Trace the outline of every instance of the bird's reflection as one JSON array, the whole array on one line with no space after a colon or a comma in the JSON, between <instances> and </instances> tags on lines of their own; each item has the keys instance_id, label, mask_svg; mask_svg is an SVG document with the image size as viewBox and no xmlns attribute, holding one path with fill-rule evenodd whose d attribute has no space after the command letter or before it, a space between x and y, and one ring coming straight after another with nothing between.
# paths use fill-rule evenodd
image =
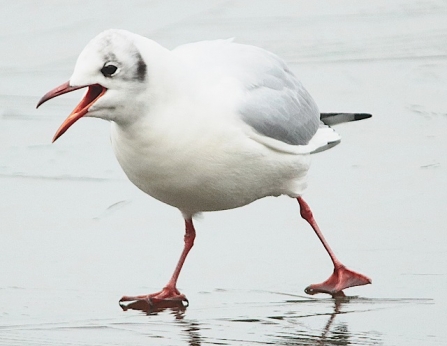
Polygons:
<instances>
[{"instance_id":1,"label":"bird's reflection","mask_svg":"<svg viewBox=\"0 0 447 346\"><path fill-rule=\"evenodd\" d=\"M187 306L183 303L178 301L174 301L169 304L159 305L149 304L148 302L140 300L141 301L135 301L125 305L120 305L123 311L131 310L135 310L140 311L148 315L158 315L159 313L167 311L174 316L176 322L182 325L184 333L187 335L188 341L188 346L200 346L202 343L202 337L200 334L200 324L196 321L190 321L185 319L185 314Z\"/></svg>"},{"instance_id":2,"label":"bird's reflection","mask_svg":"<svg viewBox=\"0 0 447 346\"><path fill-rule=\"evenodd\" d=\"M166 310L170 310L173 312L178 312L183 314L189 304L189 301L169 300L165 300L155 303L153 303L148 300L135 300L137 301L125 302L126 303L120 302L120 307L124 310L122 311L133 310L140 311L145 313L148 315L155 315Z\"/></svg>"},{"instance_id":3,"label":"bird's reflection","mask_svg":"<svg viewBox=\"0 0 447 346\"><path fill-rule=\"evenodd\" d=\"M269 343L277 345L336 345L340 346L355 344L370 345L380 342L375 334L369 337L363 332L362 340L359 344L357 335L350 333L346 322L341 322L334 325L337 315L345 313L341 309L343 305L348 304L352 300L356 300L357 297L337 297L333 299L333 308L331 312L327 313L302 316L303 315L285 314L280 316L268 317L264 319L231 319L226 321L233 323L243 322L248 323L259 323L263 331L265 339L269 339ZM183 336L186 337L187 345L194 346L199 346L205 343L213 342L213 340L202 336L201 329L209 329L210 321L203 323L196 320L191 320L186 317L186 306L178 303L170 306L152 306L139 301L127 305L123 310L136 310L141 311L150 316L157 315L162 312L168 312L173 316L177 325L181 327ZM305 318L321 316L325 314L329 316L324 326L319 332L314 330L304 329L301 323L293 323L292 328L290 323ZM273 325L266 320L287 321L287 327L278 329L275 326L275 331L271 334L271 330L266 326ZM289 307L290 304L313 303L307 299L300 299L298 300L286 300L285 302ZM225 337L221 335L218 338L220 342L225 342ZM324 300L315 300L316 303L326 302Z\"/></svg>"},{"instance_id":4,"label":"bird's reflection","mask_svg":"<svg viewBox=\"0 0 447 346\"><path fill-rule=\"evenodd\" d=\"M201 346L204 340L200 333L200 326L198 322L196 321L189 321L182 318L177 320L186 328L182 329L187 336L189 346Z\"/></svg>"},{"instance_id":5,"label":"bird's reflection","mask_svg":"<svg viewBox=\"0 0 447 346\"><path fill-rule=\"evenodd\" d=\"M340 308L343 302L348 302L350 298L344 297L336 297L334 300L334 309L323 330L318 344L322 345L327 344L342 345L346 345L350 344L349 339L349 333L347 325L343 324L335 328L336 332L334 332L332 337L328 337L332 325L334 321L336 316L340 313ZM333 343L327 339L332 339Z\"/></svg>"},{"instance_id":6,"label":"bird's reflection","mask_svg":"<svg viewBox=\"0 0 447 346\"><path fill-rule=\"evenodd\" d=\"M296 329L290 332L278 334L274 336L274 344L277 345L336 345L340 346L349 345L374 345L381 342L380 337L375 333L361 332L363 333L350 333L347 322L340 322L334 325L338 315L349 312L342 310L342 306L359 301L363 300L358 297L339 296L333 298L333 309L331 313L318 313L313 315L301 316L288 316L288 320L305 317L315 317L323 315L330 315L321 332L318 332L300 329ZM307 302L302 300L288 302L302 303ZM323 302L320 300L315 300L315 302Z\"/></svg>"}]
</instances>

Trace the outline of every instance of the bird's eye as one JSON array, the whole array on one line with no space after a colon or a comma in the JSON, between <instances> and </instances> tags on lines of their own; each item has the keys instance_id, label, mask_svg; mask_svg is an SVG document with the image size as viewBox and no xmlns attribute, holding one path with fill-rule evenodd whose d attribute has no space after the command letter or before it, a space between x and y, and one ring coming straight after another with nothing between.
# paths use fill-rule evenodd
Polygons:
<instances>
[{"instance_id":1,"label":"bird's eye","mask_svg":"<svg viewBox=\"0 0 447 346\"><path fill-rule=\"evenodd\" d=\"M117 66L113 65L114 64L110 64L108 65L104 65L101 70L101 73L106 77L110 77L114 74L115 74L118 69Z\"/></svg>"}]
</instances>

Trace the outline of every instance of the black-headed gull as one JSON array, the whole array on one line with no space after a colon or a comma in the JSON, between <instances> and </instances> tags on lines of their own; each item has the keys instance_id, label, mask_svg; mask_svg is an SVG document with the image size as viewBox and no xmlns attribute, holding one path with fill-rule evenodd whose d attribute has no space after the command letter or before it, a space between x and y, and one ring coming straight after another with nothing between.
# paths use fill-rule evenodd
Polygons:
<instances>
[{"instance_id":1,"label":"black-headed gull","mask_svg":"<svg viewBox=\"0 0 447 346\"><path fill-rule=\"evenodd\" d=\"M287 195L298 200L302 217L310 224L323 244L334 265L334 271L327 281L306 287L307 294L328 293L334 296L343 295L342 289L372 283L368 277L348 269L336 258L320 231L309 207L301 196L305 188L311 153L327 149L338 143L341 137L324 123L365 119L369 114L320 114L314 101L282 59L272 53L257 47L235 43L231 40L208 41L186 44L170 50L145 37L123 30L108 30L95 37L81 52L70 80L44 95L37 106L54 97L82 88L88 88L84 97L56 132L53 142L81 117L96 117L111 121L111 141L116 157L130 181L147 194L180 210L185 220L184 248L171 279L159 293L137 296L124 296L120 301L144 301L151 305L187 300L175 286L186 257L193 245L195 234L192 217L200 212L224 210L240 207L267 196Z\"/></svg>"}]
</instances>

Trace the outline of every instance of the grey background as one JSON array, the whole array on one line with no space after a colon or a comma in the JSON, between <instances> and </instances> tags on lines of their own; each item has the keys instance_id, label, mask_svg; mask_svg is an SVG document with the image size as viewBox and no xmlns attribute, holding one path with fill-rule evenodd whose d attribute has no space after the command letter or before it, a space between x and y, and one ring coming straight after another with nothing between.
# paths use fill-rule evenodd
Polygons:
<instances>
[{"instance_id":1,"label":"grey background","mask_svg":"<svg viewBox=\"0 0 447 346\"><path fill-rule=\"evenodd\" d=\"M447 204L446 200L447 96L447 2L434 0L358 1L125 1L1 1L0 9L0 345L247 345L272 344L281 345L322 344L445 345L446 315ZM122 312L117 303L121 295L148 293L161 288L170 276L182 246L183 222L179 212L144 195L126 179L111 152L107 123L94 119L82 119L54 144L49 143L55 131L82 96L82 91L55 99L36 111L34 106L44 93L69 79L77 57L86 43L104 28L125 28L153 39L168 47L197 40L234 37L239 42L261 46L283 57L316 100L321 111L354 111L374 113L373 119L336 126L343 143L331 150L314 156L306 198L329 242L344 263L372 277L373 285L346 290L351 299L337 307L327 296L306 297L302 290L309 284L322 281L331 273L331 263L309 226L300 217L297 203L286 197L268 198L236 210L205 214L196 223L198 237L178 283L192 304L183 314L166 311L149 316L133 311Z\"/></svg>"}]
</instances>

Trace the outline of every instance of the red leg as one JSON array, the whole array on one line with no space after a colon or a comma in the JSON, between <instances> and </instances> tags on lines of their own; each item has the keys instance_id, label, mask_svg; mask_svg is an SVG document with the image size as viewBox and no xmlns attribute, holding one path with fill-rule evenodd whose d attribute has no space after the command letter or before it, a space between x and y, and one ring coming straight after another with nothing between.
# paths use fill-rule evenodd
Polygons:
<instances>
[{"instance_id":1,"label":"red leg","mask_svg":"<svg viewBox=\"0 0 447 346\"><path fill-rule=\"evenodd\" d=\"M177 305L187 300L184 294L181 294L176 287L177 280L181 271L182 267L189 252L193 246L195 237L195 231L192 219L185 220L185 224L184 247L182 253L172 276L168 283L161 291L151 294L135 296L123 296L120 300L120 302L139 301L144 301L151 306L164 306ZM175 304L168 304L173 303Z\"/></svg>"},{"instance_id":2,"label":"red leg","mask_svg":"<svg viewBox=\"0 0 447 346\"><path fill-rule=\"evenodd\" d=\"M318 293L327 293L333 296L344 296L342 290L350 287L363 285L371 283L371 279L362 274L356 272L346 268L337 258L325 239L314 218L311 210L307 203L300 196L297 199L299 203L301 216L310 224L328 253L334 265L334 272L327 280L321 283L308 286L305 290L305 292L312 295Z\"/></svg>"}]
</instances>

